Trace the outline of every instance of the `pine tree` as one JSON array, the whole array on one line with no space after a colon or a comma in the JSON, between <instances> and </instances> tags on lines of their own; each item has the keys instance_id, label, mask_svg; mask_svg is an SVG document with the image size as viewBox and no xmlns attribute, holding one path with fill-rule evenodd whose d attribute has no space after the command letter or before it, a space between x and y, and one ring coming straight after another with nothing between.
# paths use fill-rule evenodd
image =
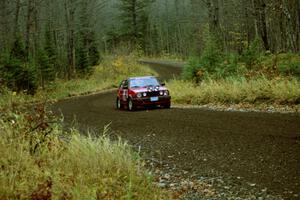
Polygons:
<instances>
[{"instance_id":1,"label":"pine tree","mask_svg":"<svg viewBox=\"0 0 300 200\"><path fill-rule=\"evenodd\" d=\"M89 74L91 71L93 66L99 63L100 58L100 54L98 48L95 38L95 32L90 22L90 14L88 10L88 1L82 0L81 3L80 17L79 32L77 42L77 55L76 53L77 68L81 73L85 74Z\"/></svg>"},{"instance_id":2,"label":"pine tree","mask_svg":"<svg viewBox=\"0 0 300 200\"><path fill-rule=\"evenodd\" d=\"M88 54L88 50L82 42L80 43L76 50L76 58L77 70L80 74L78 75L83 75L88 74L91 70L91 66L89 64Z\"/></svg>"},{"instance_id":3,"label":"pine tree","mask_svg":"<svg viewBox=\"0 0 300 200\"><path fill-rule=\"evenodd\" d=\"M6 84L10 89L20 92L25 90L32 95L35 91L36 87L36 73L34 65L32 65L28 62L27 61L26 52L22 39L20 35L17 35L12 49L8 60L1 69L1 73Z\"/></svg>"},{"instance_id":4,"label":"pine tree","mask_svg":"<svg viewBox=\"0 0 300 200\"><path fill-rule=\"evenodd\" d=\"M93 31L88 35L90 36L89 39L88 56L89 54L89 65L94 66L98 64L99 64L100 58L100 53L98 49L98 45L95 39L95 35Z\"/></svg>"},{"instance_id":5,"label":"pine tree","mask_svg":"<svg viewBox=\"0 0 300 200\"><path fill-rule=\"evenodd\" d=\"M41 68L41 74L45 82L46 81L51 81L55 79L55 71L57 67L57 54L54 43L53 37L51 33L50 25L48 23L45 33L45 45L43 50L40 50L39 55L39 64Z\"/></svg>"},{"instance_id":6,"label":"pine tree","mask_svg":"<svg viewBox=\"0 0 300 200\"><path fill-rule=\"evenodd\" d=\"M146 36L148 21L148 16L147 9L150 4L153 1L149 0L121 0L120 3L121 3L119 7L120 13L121 11L120 19L122 23L122 27L121 32L124 38L132 43L134 47L141 47L145 52L146 50Z\"/></svg>"}]
</instances>

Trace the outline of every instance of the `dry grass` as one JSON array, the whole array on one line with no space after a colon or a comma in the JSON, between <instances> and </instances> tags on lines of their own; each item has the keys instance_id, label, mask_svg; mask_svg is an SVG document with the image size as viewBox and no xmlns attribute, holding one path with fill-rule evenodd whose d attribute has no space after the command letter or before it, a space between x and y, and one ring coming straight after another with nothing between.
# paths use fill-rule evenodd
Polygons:
<instances>
[{"instance_id":1,"label":"dry grass","mask_svg":"<svg viewBox=\"0 0 300 200\"><path fill-rule=\"evenodd\" d=\"M86 137L82 136L74 129L67 139L61 140L62 130L59 125L44 126L40 126L36 129L32 129L32 117L18 114L11 113L0 119L0 131L1 135L0 146L0 199L111 199L168 199L168 196L156 187L152 182L152 178L145 170L142 162L137 154L133 152L129 146L121 140L113 141L104 136L98 138ZM34 148L38 144L38 148ZM48 132L47 136L44 135Z\"/></svg>"},{"instance_id":2,"label":"dry grass","mask_svg":"<svg viewBox=\"0 0 300 200\"><path fill-rule=\"evenodd\" d=\"M295 79L279 78L270 80L266 78L263 77L249 80L241 78L239 79L235 78L231 78L220 80L206 80L197 85L188 81L176 80L168 82L168 87L171 92L174 103L185 104L193 104L198 105L210 103L226 103L230 104L245 103L259 103L282 104L295 104L299 102L300 94L300 82Z\"/></svg>"}]
</instances>

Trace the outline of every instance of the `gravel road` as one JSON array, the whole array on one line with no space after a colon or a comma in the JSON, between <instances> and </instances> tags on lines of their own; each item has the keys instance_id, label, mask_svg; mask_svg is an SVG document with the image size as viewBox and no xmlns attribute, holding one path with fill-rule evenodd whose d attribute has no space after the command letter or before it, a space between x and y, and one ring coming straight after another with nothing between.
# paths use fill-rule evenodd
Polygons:
<instances>
[{"instance_id":1,"label":"gravel road","mask_svg":"<svg viewBox=\"0 0 300 200\"><path fill-rule=\"evenodd\" d=\"M183 176L185 180L199 181L203 184L207 183L208 187L215 188L209 199L247 198L252 199L300 199L300 114L290 114L247 112L232 112L212 111L200 109L183 109L179 108L140 110L135 112L119 111L114 108L115 100L115 92L109 92L100 94L70 99L59 102L53 106L53 111L64 114L66 127L75 121L80 130L89 130L99 134L105 125L110 124L111 133L122 137L136 148L141 150L142 154L147 158L150 166L159 169L156 173L167 177L158 181L161 187L175 187L177 183L173 183L172 177ZM171 78L178 75L181 70L179 66L171 66L167 63L162 64L156 63L151 65L165 79ZM202 193L197 197L188 197L192 199L204 198Z\"/></svg>"}]
</instances>

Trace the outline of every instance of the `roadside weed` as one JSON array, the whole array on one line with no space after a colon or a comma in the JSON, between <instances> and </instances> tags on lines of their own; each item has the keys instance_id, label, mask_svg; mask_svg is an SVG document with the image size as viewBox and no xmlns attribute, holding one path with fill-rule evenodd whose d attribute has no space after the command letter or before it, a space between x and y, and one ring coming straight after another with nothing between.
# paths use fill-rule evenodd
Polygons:
<instances>
[{"instance_id":1,"label":"roadside weed","mask_svg":"<svg viewBox=\"0 0 300 200\"><path fill-rule=\"evenodd\" d=\"M148 173L144 168L143 163L139 157L135 156L130 146L125 142L120 139L112 141L105 135L95 138L91 136L81 136L78 131L73 129L70 133L64 133L60 125L47 123L48 118L43 120L30 115L14 113L11 112L0 118L0 131L1 135L0 146L0 197L3 199L168 199L168 195L156 187L149 177Z\"/></svg>"}]
</instances>

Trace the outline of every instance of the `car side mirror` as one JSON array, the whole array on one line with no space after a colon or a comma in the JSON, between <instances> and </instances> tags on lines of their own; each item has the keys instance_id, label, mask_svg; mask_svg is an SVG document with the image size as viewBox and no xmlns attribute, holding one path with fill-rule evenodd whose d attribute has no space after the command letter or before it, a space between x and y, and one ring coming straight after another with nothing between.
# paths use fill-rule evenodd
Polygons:
<instances>
[{"instance_id":1,"label":"car side mirror","mask_svg":"<svg viewBox=\"0 0 300 200\"><path fill-rule=\"evenodd\" d=\"M165 85L164 81L162 84L161 82L161 86L165 86Z\"/></svg>"},{"instance_id":2,"label":"car side mirror","mask_svg":"<svg viewBox=\"0 0 300 200\"><path fill-rule=\"evenodd\" d=\"M123 86L122 89L128 89L128 86Z\"/></svg>"}]
</instances>

